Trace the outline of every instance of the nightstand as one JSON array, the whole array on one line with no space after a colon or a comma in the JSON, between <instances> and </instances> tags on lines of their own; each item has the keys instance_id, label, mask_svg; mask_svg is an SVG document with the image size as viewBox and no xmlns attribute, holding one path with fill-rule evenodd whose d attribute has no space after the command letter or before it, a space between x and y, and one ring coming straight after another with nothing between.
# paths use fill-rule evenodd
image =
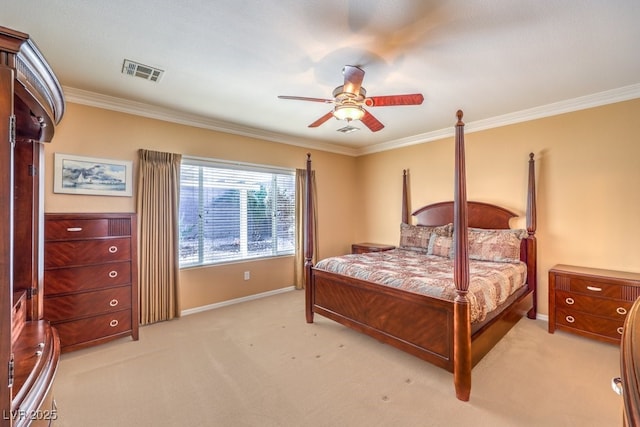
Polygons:
<instances>
[{"instance_id":1,"label":"nightstand","mask_svg":"<svg viewBox=\"0 0 640 427\"><path fill-rule=\"evenodd\" d=\"M391 245L380 244L372 243L358 243L356 244L352 244L352 254L359 254L373 252L380 252L395 249L395 246Z\"/></svg>"},{"instance_id":2,"label":"nightstand","mask_svg":"<svg viewBox=\"0 0 640 427\"><path fill-rule=\"evenodd\" d=\"M552 333L558 329L601 341L619 344L622 334L624 322L628 312L635 301L640 295L640 274L634 273L565 265L557 265L549 271L549 332Z\"/></svg>"}]
</instances>

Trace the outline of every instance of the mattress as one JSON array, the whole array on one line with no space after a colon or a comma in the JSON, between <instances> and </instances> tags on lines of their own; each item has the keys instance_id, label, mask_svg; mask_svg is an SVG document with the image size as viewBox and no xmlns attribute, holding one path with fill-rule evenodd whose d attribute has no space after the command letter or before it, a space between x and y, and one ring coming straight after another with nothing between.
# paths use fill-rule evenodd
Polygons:
<instances>
[{"instance_id":1,"label":"mattress","mask_svg":"<svg viewBox=\"0 0 640 427\"><path fill-rule=\"evenodd\" d=\"M316 264L315 268L406 291L446 300L453 301L457 295L453 277L454 259L402 249L395 249L389 251L347 255L323 259ZM469 300L471 323L481 322L492 312L526 284L527 266L522 262L500 262L469 260L469 291L467 296Z\"/></svg>"}]
</instances>

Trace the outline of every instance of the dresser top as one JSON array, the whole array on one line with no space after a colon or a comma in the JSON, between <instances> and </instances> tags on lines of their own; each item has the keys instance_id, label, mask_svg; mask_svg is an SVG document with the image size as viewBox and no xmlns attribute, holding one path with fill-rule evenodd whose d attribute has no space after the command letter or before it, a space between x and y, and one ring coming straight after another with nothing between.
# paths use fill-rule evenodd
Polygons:
<instances>
[{"instance_id":1,"label":"dresser top","mask_svg":"<svg viewBox=\"0 0 640 427\"><path fill-rule=\"evenodd\" d=\"M635 281L640 282L640 273L604 269L558 264L553 267L549 272L558 273L577 274L577 275L594 277L613 278L624 280Z\"/></svg>"}]
</instances>

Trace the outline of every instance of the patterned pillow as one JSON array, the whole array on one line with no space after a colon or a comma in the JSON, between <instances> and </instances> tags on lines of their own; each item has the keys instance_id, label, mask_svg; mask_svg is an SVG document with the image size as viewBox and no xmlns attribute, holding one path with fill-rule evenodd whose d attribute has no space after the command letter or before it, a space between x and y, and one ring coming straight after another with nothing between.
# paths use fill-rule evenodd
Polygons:
<instances>
[{"instance_id":1,"label":"patterned pillow","mask_svg":"<svg viewBox=\"0 0 640 427\"><path fill-rule=\"evenodd\" d=\"M454 224L450 223L449 224L438 226L433 227L433 233L440 236L447 236L451 237L453 234L453 225Z\"/></svg>"},{"instance_id":2,"label":"patterned pillow","mask_svg":"<svg viewBox=\"0 0 640 427\"><path fill-rule=\"evenodd\" d=\"M427 252L431 236L436 235L451 236L452 232L452 224L449 224L441 226L419 226L402 223L400 231L400 242L399 247L405 249L421 252Z\"/></svg>"},{"instance_id":3,"label":"patterned pillow","mask_svg":"<svg viewBox=\"0 0 640 427\"><path fill-rule=\"evenodd\" d=\"M469 228L468 232L469 238L469 259L502 262L518 262L520 258L521 239L525 238L528 234L526 230L518 229L483 229Z\"/></svg>"},{"instance_id":4,"label":"patterned pillow","mask_svg":"<svg viewBox=\"0 0 640 427\"><path fill-rule=\"evenodd\" d=\"M453 240L452 236L440 235L433 233L431 236L427 252L428 255L434 255L444 257L453 258Z\"/></svg>"}]
</instances>

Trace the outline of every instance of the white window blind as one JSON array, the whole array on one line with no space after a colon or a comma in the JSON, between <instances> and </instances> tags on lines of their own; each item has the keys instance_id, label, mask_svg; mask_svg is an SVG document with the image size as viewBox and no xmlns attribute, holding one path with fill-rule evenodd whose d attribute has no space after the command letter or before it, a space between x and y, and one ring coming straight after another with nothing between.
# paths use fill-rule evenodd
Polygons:
<instances>
[{"instance_id":1,"label":"white window blind","mask_svg":"<svg viewBox=\"0 0 640 427\"><path fill-rule=\"evenodd\" d=\"M293 171L250 165L184 158L181 167L180 190L180 266L184 267L280 255L293 254L295 245L295 176Z\"/></svg>"}]
</instances>

